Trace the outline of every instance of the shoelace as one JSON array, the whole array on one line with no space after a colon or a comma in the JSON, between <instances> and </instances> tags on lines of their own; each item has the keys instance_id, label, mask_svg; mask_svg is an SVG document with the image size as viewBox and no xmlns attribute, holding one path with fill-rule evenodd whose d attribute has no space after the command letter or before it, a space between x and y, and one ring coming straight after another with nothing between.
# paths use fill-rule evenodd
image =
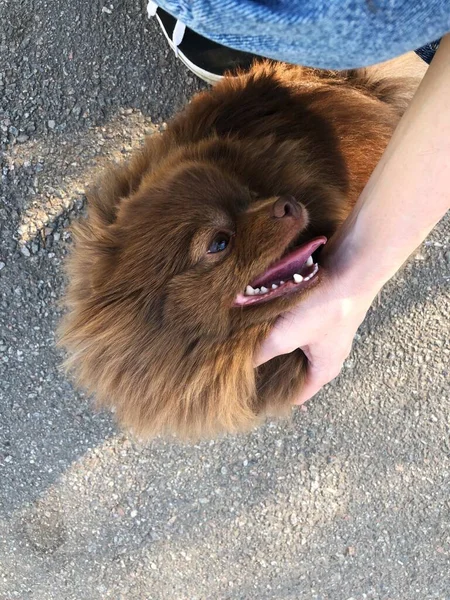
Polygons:
<instances>
[{"instance_id":1,"label":"shoelace","mask_svg":"<svg viewBox=\"0 0 450 600\"><path fill-rule=\"evenodd\" d=\"M176 56L178 56L178 47L181 43L183 39L186 29L186 25L179 20L177 20L174 29L172 33L172 39L173 49ZM148 0L147 9L147 13L149 18L156 16L159 6L152 0Z\"/></svg>"}]
</instances>

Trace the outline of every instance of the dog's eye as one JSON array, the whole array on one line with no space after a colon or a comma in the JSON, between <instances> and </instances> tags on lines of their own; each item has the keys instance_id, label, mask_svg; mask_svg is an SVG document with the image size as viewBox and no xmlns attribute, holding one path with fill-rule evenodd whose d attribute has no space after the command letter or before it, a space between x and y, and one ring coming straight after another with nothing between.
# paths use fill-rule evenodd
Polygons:
<instances>
[{"instance_id":1,"label":"dog's eye","mask_svg":"<svg viewBox=\"0 0 450 600\"><path fill-rule=\"evenodd\" d=\"M230 241L230 235L224 232L220 232L215 236L210 245L208 249L208 254L212 254L222 252L226 249Z\"/></svg>"}]
</instances>

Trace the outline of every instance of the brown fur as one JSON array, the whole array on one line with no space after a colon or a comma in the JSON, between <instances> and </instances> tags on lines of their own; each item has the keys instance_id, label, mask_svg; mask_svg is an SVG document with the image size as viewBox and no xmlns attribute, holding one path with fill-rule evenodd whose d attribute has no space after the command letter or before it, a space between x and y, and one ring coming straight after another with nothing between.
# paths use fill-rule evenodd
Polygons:
<instances>
[{"instance_id":1,"label":"brown fur","mask_svg":"<svg viewBox=\"0 0 450 600\"><path fill-rule=\"evenodd\" d=\"M304 242L315 235L332 235L347 216L380 157L419 80L393 77L387 67L337 73L265 62L236 78L228 78L212 89L196 96L188 107L171 122L163 135L150 137L128 165L112 168L88 194L89 216L76 227L75 248L69 264L68 313L62 327L62 343L69 351L68 367L74 370L79 383L95 395L102 405L115 406L119 422L145 436L170 432L183 437L194 438L247 430L259 423L264 416L286 414L303 381L305 359L301 351L277 358L255 370L251 367L255 349L267 334L278 316L299 301L298 293L250 308L232 308L233 299L253 278L281 257L294 238ZM302 229L290 219L272 219L271 207L277 196L292 195L308 209L309 225ZM234 233L232 249L217 255L205 254L213 233L226 229Z\"/></svg>"}]
</instances>

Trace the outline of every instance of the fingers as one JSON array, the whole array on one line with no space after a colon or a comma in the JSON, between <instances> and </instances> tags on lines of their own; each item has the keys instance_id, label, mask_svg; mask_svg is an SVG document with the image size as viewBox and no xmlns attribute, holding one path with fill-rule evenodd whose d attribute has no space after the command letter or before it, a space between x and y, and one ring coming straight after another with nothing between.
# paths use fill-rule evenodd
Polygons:
<instances>
[{"instance_id":1,"label":"fingers","mask_svg":"<svg viewBox=\"0 0 450 600\"><path fill-rule=\"evenodd\" d=\"M256 355L254 359L254 367L257 367L266 362L277 356L289 353L292 350L286 350L285 345L281 337L272 333L270 337L265 340Z\"/></svg>"},{"instance_id":2,"label":"fingers","mask_svg":"<svg viewBox=\"0 0 450 600\"><path fill-rule=\"evenodd\" d=\"M324 358L323 354L319 353L320 359L311 354L311 348L307 346L302 349L308 359L308 365L305 379L300 393L294 403L296 405L300 405L307 401L320 391L322 387L330 382L338 376L342 369L343 365L351 350L351 345L348 347L344 347L335 350L332 356Z\"/></svg>"},{"instance_id":3,"label":"fingers","mask_svg":"<svg viewBox=\"0 0 450 600\"><path fill-rule=\"evenodd\" d=\"M263 342L261 346L257 351L254 360L254 367L257 367L277 356L290 353L297 349L302 342L299 335L296 330L295 315L292 313L286 313L280 317L267 338Z\"/></svg>"},{"instance_id":4,"label":"fingers","mask_svg":"<svg viewBox=\"0 0 450 600\"><path fill-rule=\"evenodd\" d=\"M281 330L274 330L263 343L257 352L254 361L254 367L257 367L275 357L293 352L299 345L288 341Z\"/></svg>"},{"instance_id":5,"label":"fingers","mask_svg":"<svg viewBox=\"0 0 450 600\"><path fill-rule=\"evenodd\" d=\"M293 404L297 405L301 405L319 392L323 386L330 382L339 375L341 368L328 371L322 371L315 369L310 365L307 372L306 378L300 393Z\"/></svg>"},{"instance_id":6,"label":"fingers","mask_svg":"<svg viewBox=\"0 0 450 600\"><path fill-rule=\"evenodd\" d=\"M311 380L309 381L305 381L305 383L301 390L301 392L294 402L293 405L301 405L303 404L317 394L320 390L327 382L320 382Z\"/></svg>"}]
</instances>

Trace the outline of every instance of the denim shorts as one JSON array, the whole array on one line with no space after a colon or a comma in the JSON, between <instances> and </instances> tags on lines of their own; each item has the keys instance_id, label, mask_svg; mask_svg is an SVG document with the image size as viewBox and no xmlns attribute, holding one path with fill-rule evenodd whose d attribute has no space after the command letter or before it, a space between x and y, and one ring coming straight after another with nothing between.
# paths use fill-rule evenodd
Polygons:
<instances>
[{"instance_id":1,"label":"denim shorts","mask_svg":"<svg viewBox=\"0 0 450 600\"><path fill-rule=\"evenodd\" d=\"M340 69L364 66L380 62L426 45L438 39L450 31L450 0L157 0L157 4L198 33L223 45L266 57L293 63L323 68Z\"/></svg>"}]
</instances>

